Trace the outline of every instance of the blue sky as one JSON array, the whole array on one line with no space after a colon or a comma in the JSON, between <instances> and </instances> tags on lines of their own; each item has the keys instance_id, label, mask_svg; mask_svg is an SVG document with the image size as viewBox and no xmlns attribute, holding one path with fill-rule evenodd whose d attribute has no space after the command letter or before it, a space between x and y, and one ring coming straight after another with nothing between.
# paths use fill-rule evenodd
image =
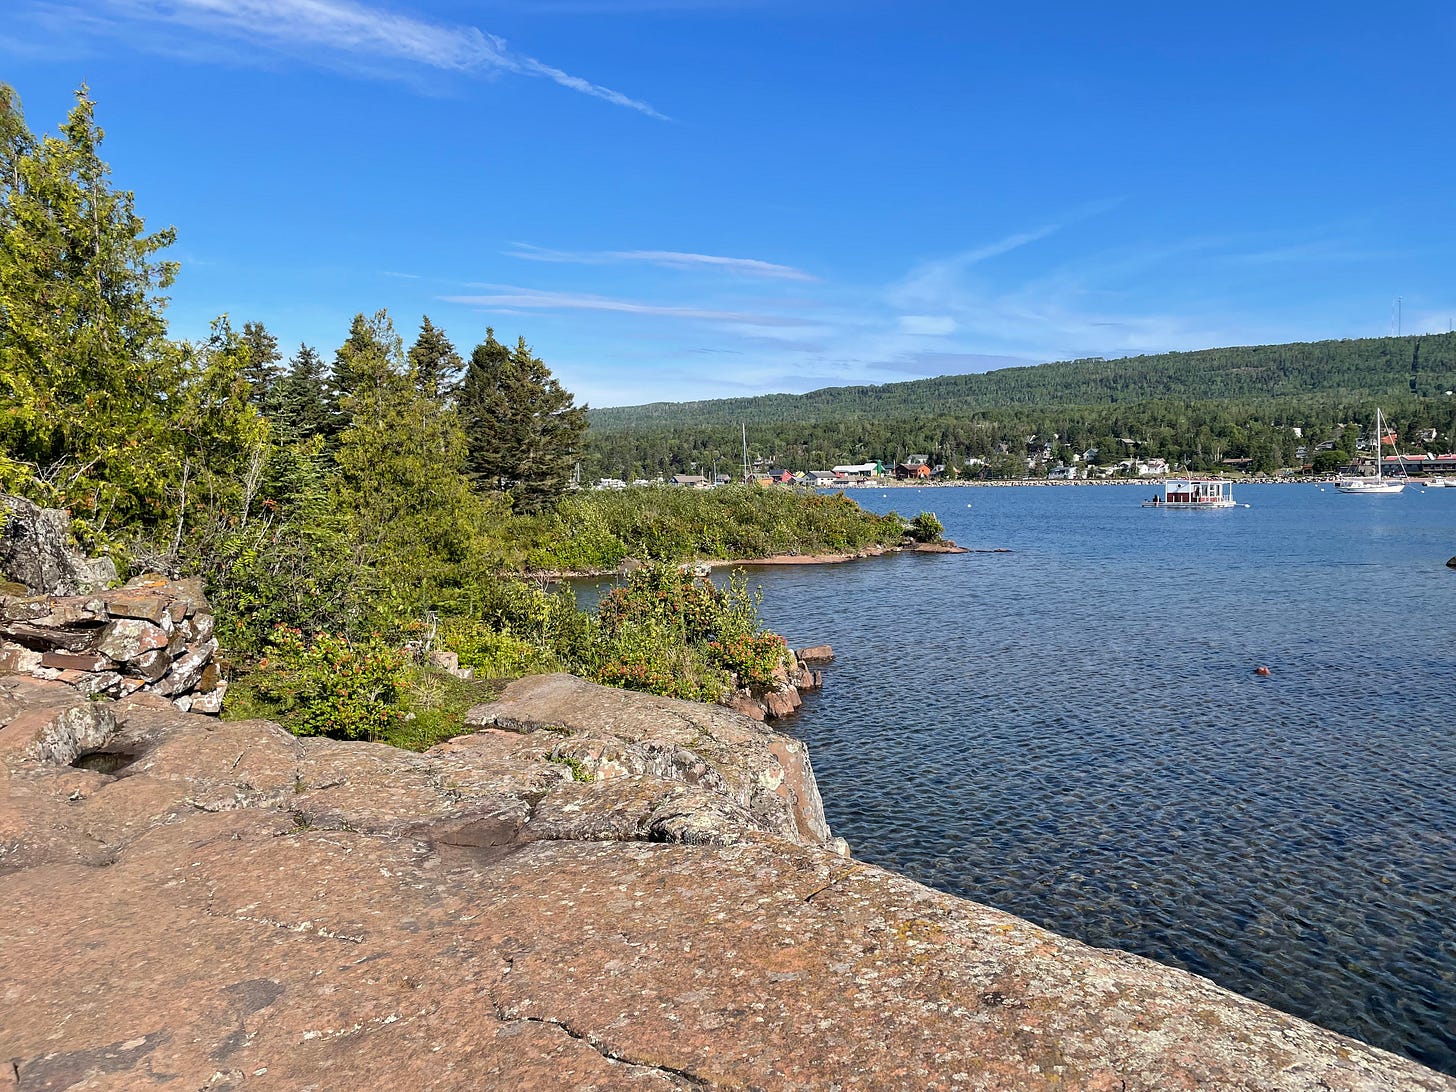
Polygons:
<instances>
[{"instance_id":1,"label":"blue sky","mask_svg":"<svg viewBox=\"0 0 1456 1092\"><path fill-rule=\"evenodd\" d=\"M176 225L181 273L169 308L174 335L199 337L214 314L263 321L291 349L304 340L331 355L355 312L387 307L408 343L426 313L467 353L490 325L504 341L523 335L579 400L598 405L717 397L985 370L1003 363L1393 333L1398 297L1403 331L1446 330L1456 317L1455 5L1417 0L1394 9L1365 3L991 3L897 0L8 0L0 29L0 78L19 90L32 129L53 132L81 81L90 83L117 185L134 191L150 227Z\"/></svg>"}]
</instances>

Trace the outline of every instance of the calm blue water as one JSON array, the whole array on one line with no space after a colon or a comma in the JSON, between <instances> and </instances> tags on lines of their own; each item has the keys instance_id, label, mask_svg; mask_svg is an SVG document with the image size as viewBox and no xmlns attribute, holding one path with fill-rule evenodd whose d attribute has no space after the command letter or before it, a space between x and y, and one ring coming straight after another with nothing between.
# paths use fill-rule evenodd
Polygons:
<instances>
[{"instance_id":1,"label":"calm blue water","mask_svg":"<svg viewBox=\"0 0 1456 1092\"><path fill-rule=\"evenodd\" d=\"M797 645L829 641L837 652L825 688L788 727L808 741L830 821L859 857L1097 945L1124 948L1207 976L1239 992L1450 1072L1456 1067L1456 603L1456 489L1357 498L1303 485L1239 487L1243 510L1178 512L1139 509L1152 487L1032 487L854 491L853 498L876 511L933 509L959 544L1012 553L891 557L833 567L751 570L765 591L764 618Z\"/></svg>"}]
</instances>

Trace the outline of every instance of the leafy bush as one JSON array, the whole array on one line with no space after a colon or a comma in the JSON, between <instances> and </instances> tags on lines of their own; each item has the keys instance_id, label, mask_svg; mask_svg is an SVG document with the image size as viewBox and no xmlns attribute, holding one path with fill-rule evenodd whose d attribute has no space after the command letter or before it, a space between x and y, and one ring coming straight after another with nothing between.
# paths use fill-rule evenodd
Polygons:
<instances>
[{"instance_id":1,"label":"leafy bush","mask_svg":"<svg viewBox=\"0 0 1456 1092\"><path fill-rule=\"evenodd\" d=\"M450 619L443 624L440 636L444 646L456 652L461 666L470 668L483 678L516 678L524 675L561 670L563 665L553 650L542 643L523 639L510 632L501 632L480 621L461 619Z\"/></svg>"},{"instance_id":2,"label":"leafy bush","mask_svg":"<svg viewBox=\"0 0 1456 1092\"><path fill-rule=\"evenodd\" d=\"M785 665L788 645L782 636L768 632L732 635L710 644L710 657L713 662L736 675L740 683L759 688L770 688L774 683L776 673Z\"/></svg>"},{"instance_id":3,"label":"leafy bush","mask_svg":"<svg viewBox=\"0 0 1456 1092\"><path fill-rule=\"evenodd\" d=\"M909 534L918 542L933 542L938 541L942 538L944 531L943 525L933 513L927 511L923 511L910 521Z\"/></svg>"},{"instance_id":4,"label":"leafy bush","mask_svg":"<svg viewBox=\"0 0 1456 1092\"><path fill-rule=\"evenodd\" d=\"M601 684L695 701L715 702L728 691L728 676L708 662L705 648L686 645L674 634L651 623L627 627L605 640L598 651L597 663L589 676Z\"/></svg>"},{"instance_id":5,"label":"leafy bush","mask_svg":"<svg viewBox=\"0 0 1456 1092\"><path fill-rule=\"evenodd\" d=\"M259 662L253 681L255 693L273 709L277 719L297 736L325 736L348 740L376 739L398 725L405 715L398 702L405 679L405 658L402 652L387 647L376 638L357 643L331 634L306 635L295 627L279 626L270 638L268 655Z\"/></svg>"},{"instance_id":6,"label":"leafy bush","mask_svg":"<svg viewBox=\"0 0 1456 1092\"><path fill-rule=\"evenodd\" d=\"M469 591L453 601L446 623L446 645L462 655L462 665L476 666L468 661L470 641L490 632L508 635L541 650L544 659L564 664L580 659L593 640L591 619L579 609L569 588L562 585L550 590L521 579L490 575L481 577L470 585Z\"/></svg>"},{"instance_id":7,"label":"leafy bush","mask_svg":"<svg viewBox=\"0 0 1456 1092\"><path fill-rule=\"evenodd\" d=\"M716 633L718 612L722 593L705 578L695 578L670 565L659 564L640 569L630 575L626 584L614 589L600 600L597 619L610 637L632 626L656 625L690 643L705 641Z\"/></svg>"},{"instance_id":8,"label":"leafy bush","mask_svg":"<svg viewBox=\"0 0 1456 1092\"><path fill-rule=\"evenodd\" d=\"M757 612L759 596L748 592L744 576L734 573L725 589L664 563L632 572L626 583L603 598L598 609L599 642L591 677L606 684L694 700L716 701L734 684L768 687L785 661L786 645L782 637L760 629Z\"/></svg>"}]
</instances>

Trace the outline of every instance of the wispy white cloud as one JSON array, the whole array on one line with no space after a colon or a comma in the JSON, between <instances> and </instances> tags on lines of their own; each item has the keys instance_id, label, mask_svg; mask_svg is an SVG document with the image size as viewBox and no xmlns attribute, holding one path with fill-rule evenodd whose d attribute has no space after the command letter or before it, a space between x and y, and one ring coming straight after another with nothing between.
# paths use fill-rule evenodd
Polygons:
<instances>
[{"instance_id":1,"label":"wispy white cloud","mask_svg":"<svg viewBox=\"0 0 1456 1092\"><path fill-rule=\"evenodd\" d=\"M892 299L898 306L912 308L924 300L939 298L959 284L968 270L977 265L1048 237L1060 229L1060 225L1051 224L1031 230L1016 233L977 247L946 257L920 263L890 291Z\"/></svg>"},{"instance_id":2,"label":"wispy white cloud","mask_svg":"<svg viewBox=\"0 0 1456 1092\"><path fill-rule=\"evenodd\" d=\"M486 308L521 308L543 310L571 310L605 312L704 321L754 327L789 327L806 325L804 321L780 316L675 305L659 304L590 294L548 291L511 287L503 287L485 294L455 295L440 297L446 302Z\"/></svg>"},{"instance_id":3,"label":"wispy white cloud","mask_svg":"<svg viewBox=\"0 0 1456 1092\"><path fill-rule=\"evenodd\" d=\"M569 73L509 47L504 39L473 26L444 24L347 0L44 0L27 5L29 13L52 27L67 23L87 34L125 36L139 24L186 30L198 34L229 38L293 57L324 63L337 54L475 76L514 74L548 79L560 86L666 121L666 117L647 103ZM191 43L152 43L156 48L191 47Z\"/></svg>"},{"instance_id":4,"label":"wispy white cloud","mask_svg":"<svg viewBox=\"0 0 1456 1092\"><path fill-rule=\"evenodd\" d=\"M1398 259L1407 256L1406 252L1390 249L1363 248L1336 241L1318 241L1276 246L1260 250L1225 255L1220 259L1227 264L1251 266L1270 266L1317 263L1350 263Z\"/></svg>"},{"instance_id":5,"label":"wispy white cloud","mask_svg":"<svg viewBox=\"0 0 1456 1092\"><path fill-rule=\"evenodd\" d=\"M754 259L671 251L653 250L572 252L543 248L523 243L514 243L511 250L505 251L506 256L540 262L591 265L639 263L680 270L703 269L763 278L813 282L818 279L802 270L790 266Z\"/></svg>"},{"instance_id":6,"label":"wispy white cloud","mask_svg":"<svg viewBox=\"0 0 1456 1092\"><path fill-rule=\"evenodd\" d=\"M949 316L903 315L899 317L899 329L906 334L920 336L947 336L954 333L958 327L956 320Z\"/></svg>"}]
</instances>

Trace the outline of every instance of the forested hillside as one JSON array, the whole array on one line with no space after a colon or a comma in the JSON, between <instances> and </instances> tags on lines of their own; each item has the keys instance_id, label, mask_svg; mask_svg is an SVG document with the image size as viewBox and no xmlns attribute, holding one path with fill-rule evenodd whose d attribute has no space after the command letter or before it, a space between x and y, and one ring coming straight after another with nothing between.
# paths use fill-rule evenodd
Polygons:
<instances>
[{"instance_id":1,"label":"forested hillside","mask_svg":"<svg viewBox=\"0 0 1456 1092\"><path fill-rule=\"evenodd\" d=\"M1359 431L1380 404L1400 432L1405 450L1448 450L1456 423L1456 369L1456 334L1444 334L1205 350L1112 360L1083 360L882 385L822 389L811 393L592 410L588 448L591 465L605 474L651 475L691 469L736 468L741 458L740 422L747 426L751 456L810 470L872 457L891 463L913 452L959 468L968 460L990 460L990 476L1015 475L1026 444L1078 453L1095 447L1103 460L1137 452L1209 470L1228 458L1251 458L1265 471L1292 464L1297 450L1332 440L1353 454Z\"/></svg>"},{"instance_id":2,"label":"forested hillside","mask_svg":"<svg viewBox=\"0 0 1456 1092\"><path fill-rule=\"evenodd\" d=\"M1238 401L1293 398L1314 394L1345 400L1406 394L1434 395L1456 387L1456 333L1212 349L1107 360L1096 358L871 386L828 387L801 395L779 395L598 409L590 414L592 428L600 432L657 425L816 423L859 417L904 418L923 416L962 416L1019 406L1092 406L1160 399Z\"/></svg>"}]
</instances>

